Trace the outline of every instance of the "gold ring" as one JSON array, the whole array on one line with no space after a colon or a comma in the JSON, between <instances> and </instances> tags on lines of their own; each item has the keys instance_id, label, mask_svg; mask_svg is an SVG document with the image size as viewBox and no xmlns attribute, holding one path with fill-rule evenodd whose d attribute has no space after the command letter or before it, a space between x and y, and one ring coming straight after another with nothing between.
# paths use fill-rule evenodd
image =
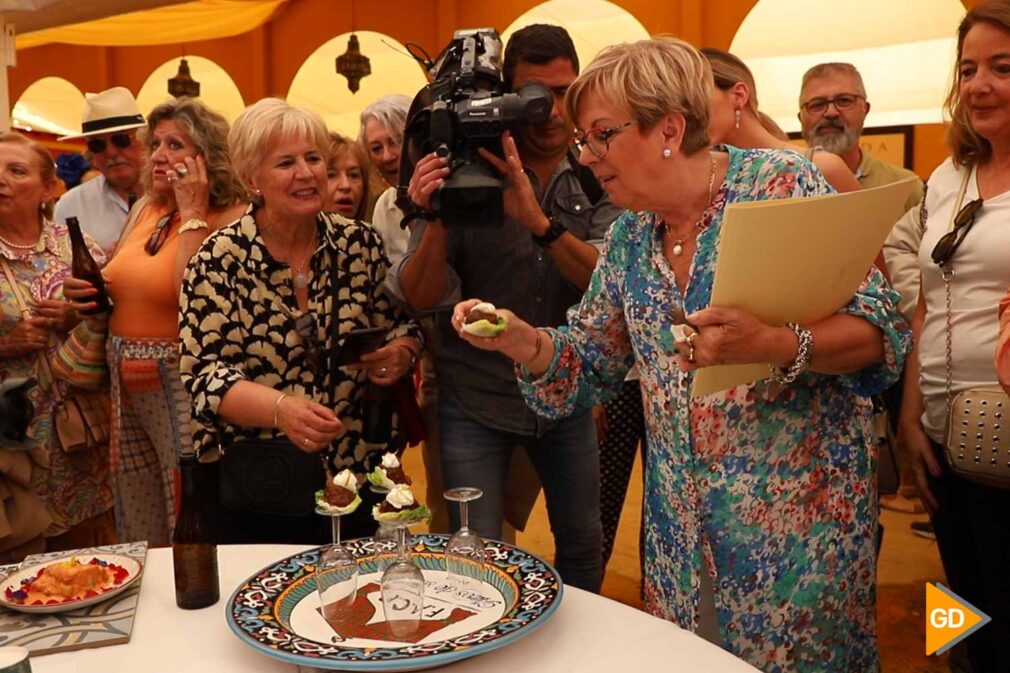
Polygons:
<instances>
[{"instance_id":1,"label":"gold ring","mask_svg":"<svg viewBox=\"0 0 1010 673\"><path fill-rule=\"evenodd\" d=\"M685 340L687 344L691 345L693 349L693 343L698 333L696 332L692 332L687 336Z\"/></svg>"},{"instance_id":2,"label":"gold ring","mask_svg":"<svg viewBox=\"0 0 1010 673\"><path fill-rule=\"evenodd\" d=\"M691 363L695 363L694 350L694 346L689 344L689 352L687 356L687 361Z\"/></svg>"},{"instance_id":3,"label":"gold ring","mask_svg":"<svg viewBox=\"0 0 1010 673\"><path fill-rule=\"evenodd\" d=\"M306 437L303 441L303 445L307 447L309 446L310 442L311 441L307 438Z\"/></svg>"}]
</instances>

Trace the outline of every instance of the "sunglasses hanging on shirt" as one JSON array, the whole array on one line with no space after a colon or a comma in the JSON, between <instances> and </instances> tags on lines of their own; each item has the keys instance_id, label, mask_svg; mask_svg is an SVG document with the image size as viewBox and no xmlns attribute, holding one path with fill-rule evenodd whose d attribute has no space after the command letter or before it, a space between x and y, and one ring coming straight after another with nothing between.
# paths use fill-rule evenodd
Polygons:
<instances>
[{"instance_id":1,"label":"sunglasses hanging on shirt","mask_svg":"<svg viewBox=\"0 0 1010 673\"><path fill-rule=\"evenodd\" d=\"M171 223L178 213L178 211L174 210L168 213L158 220L152 233L145 246L145 251L152 256L156 255L166 240Z\"/></svg>"},{"instance_id":2,"label":"sunglasses hanging on shirt","mask_svg":"<svg viewBox=\"0 0 1010 673\"><path fill-rule=\"evenodd\" d=\"M942 267L948 263L974 224L977 214L983 205L983 198L978 198L964 205L954 219L953 228L940 238L931 253L933 262Z\"/></svg>"}]
</instances>

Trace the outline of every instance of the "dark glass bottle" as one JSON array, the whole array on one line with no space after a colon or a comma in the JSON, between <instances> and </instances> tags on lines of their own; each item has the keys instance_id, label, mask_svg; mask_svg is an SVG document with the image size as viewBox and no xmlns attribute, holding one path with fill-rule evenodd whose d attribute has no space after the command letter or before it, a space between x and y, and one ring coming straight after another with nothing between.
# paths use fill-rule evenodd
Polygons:
<instances>
[{"instance_id":1,"label":"dark glass bottle","mask_svg":"<svg viewBox=\"0 0 1010 673\"><path fill-rule=\"evenodd\" d=\"M364 392L364 398L362 428L362 438L366 443L385 444L391 439L392 431L392 418L394 407L394 399L391 387L368 382Z\"/></svg>"},{"instance_id":2,"label":"dark glass bottle","mask_svg":"<svg viewBox=\"0 0 1010 673\"><path fill-rule=\"evenodd\" d=\"M87 315L92 315L108 311L111 308L105 284L98 265L92 256L87 246L77 218L70 217L65 220L71 242L72 260L72 277L90 282L99 291L91 300L97 303L97 308L81 312Z\"/></svg>"},{"instance_id":3,"label":"dark glass bottle","mask_svg":"<svg viewBox=\"0 0 1010 673\"><path fill-rule=\"evenodd\" d=\"M187 455L180 458L181 496L179 514L173 537L173 554L176 600L178 607L185 609L198 609L212 605L218 601L220 596L216 546L211 525L200 500L199 474L200 466L195 456Z\"/></svg>"}]
</instances>

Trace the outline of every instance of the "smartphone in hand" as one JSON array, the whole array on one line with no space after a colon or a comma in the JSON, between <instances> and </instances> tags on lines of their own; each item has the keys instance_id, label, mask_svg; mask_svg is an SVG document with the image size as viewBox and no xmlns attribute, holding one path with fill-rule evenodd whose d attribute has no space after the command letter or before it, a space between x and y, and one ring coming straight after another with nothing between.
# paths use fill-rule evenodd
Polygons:
<instances>
[{"instance_id":1,"label":"smartphone in hand","mask_svg":"<svg viewBox=\"0 0 1010 673\"><path fill-rule=\"evenodd\" d=\"M381 347L385 341L387 330L382 327L354 329L346 334L340 343L337 353L337 366L345 366L359 363L363 354L371 352Z\"/></svg>"}]
</instances>

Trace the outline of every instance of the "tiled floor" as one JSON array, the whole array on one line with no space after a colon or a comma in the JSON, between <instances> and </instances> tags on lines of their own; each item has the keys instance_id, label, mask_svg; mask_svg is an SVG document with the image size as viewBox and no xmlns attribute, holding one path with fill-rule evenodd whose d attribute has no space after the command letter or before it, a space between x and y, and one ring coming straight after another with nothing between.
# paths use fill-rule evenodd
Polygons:
<instances>
[{"instance_id":1,"label":"tiled floor","mask_svg":"<svg viewBox=\"0 0 1010 673\"><path fill-rule=\"evenodd\" d=\"M938 673L948 670L945 657L926 657L924 653L924 598L926 581L943 581L943 574L935 543L912 535L908 524L924 517L884 511L882 518L885 534L878 566L878 629L883 673ZM638 530L641 514L641 466L637 462L624 508L613 555L605 576L602 592L605 596L635 607L641 607L639 592L640 580L638 546ZM519 534L518 545L549 560L553 558L553 541L541 495L526 531ZM423 493L424 474L419 450L411 449L405 457L404 466L415 482L415 493Z\"/></svg>"}]
</instances>

